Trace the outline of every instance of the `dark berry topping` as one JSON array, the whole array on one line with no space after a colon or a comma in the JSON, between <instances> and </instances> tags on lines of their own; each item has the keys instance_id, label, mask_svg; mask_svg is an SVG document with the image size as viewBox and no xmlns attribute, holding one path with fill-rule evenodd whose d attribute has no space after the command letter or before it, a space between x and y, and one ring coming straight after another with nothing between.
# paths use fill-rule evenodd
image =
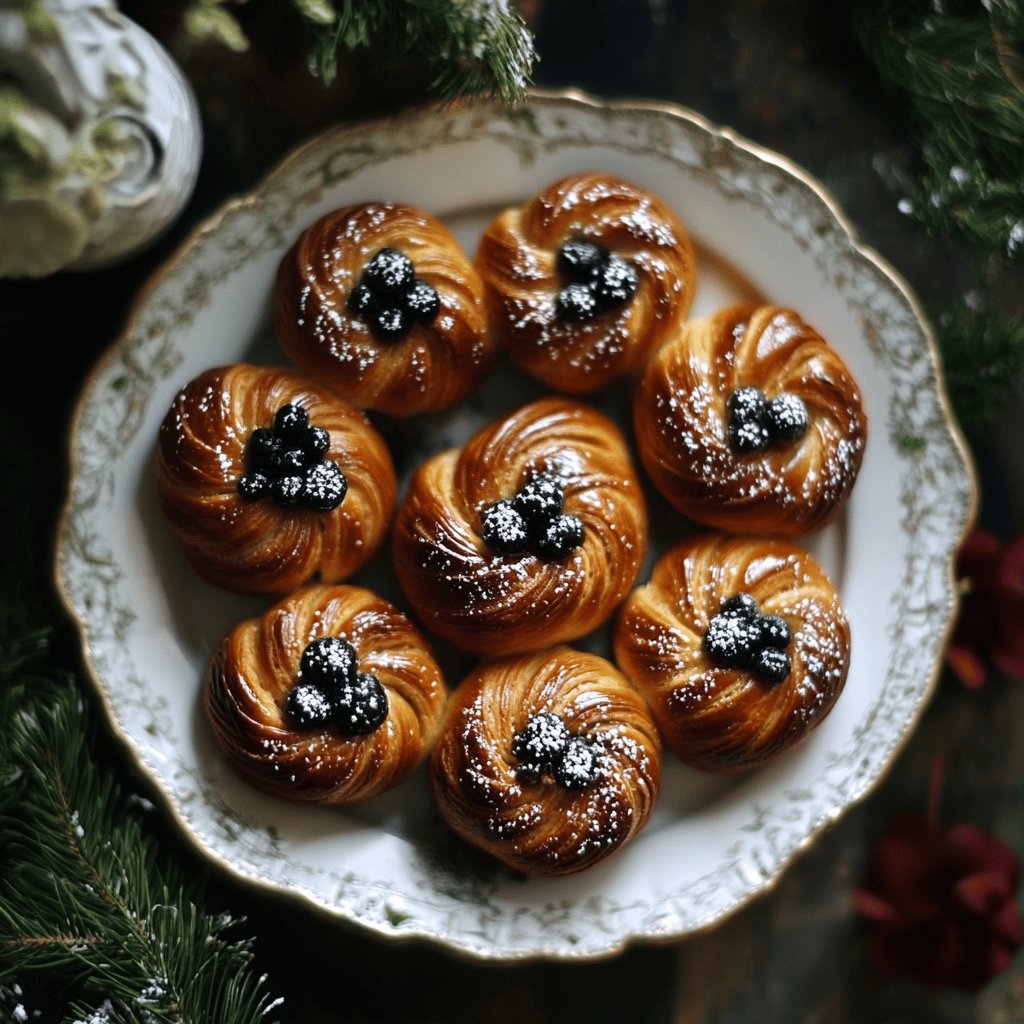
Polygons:
<instances>
[{"instance_id":1,"label":"dark berry topping","mask_svg":"<svg viewBox=\"0 0 1024 1024\"><path fill-rule=\"evenodd\" d=\"M407 334L411 326L409 314L403 308L396 306L380 310L371 320L371 325L376 336L382 341L395 341Z\"/></svg>"},{"instance_id":2,"label":"dark berry topping","mask_svg":"<svg viewBox=\"0 0 1024 1024\"><path fill-rule=\"evenodd\" d=\"M297 475L279 477L271 483L271 491L274 502L281 507L288 507L296 504L301 500L304 486L304 477Z\"/></svg>"},{"instance_id":3,"label":"dark berry topping","mask_svg":"<svg viewBox=\"0 0 1024 1024\"><path fill-rule=\"evenodd\" d=\"M747 386L734 391L727 402L729 443L736 452L745 453L762 452L772 444L793 442L802 437L808 428L808 413L804 403L797 395L782 393L769 401L759 389Z\"/></svg>"},{"instance_id":4,"label":"dark berry topping","mask_svg":"<svg viewBox=\"0 0 1024 1024\"><path fill-rule=\"evenodd\" d=\"M482 536L488 547L500 554L511 554L524 551L527 546L529 539L526 521L513 505L512 501L504 500L496 503L485 510L482 515Z\"/></svg>"},{"instance_id":5,"label":"dark berry topping","mask_svg":"<svg viewBox=\"0 0 1024 1024\"><path fill-rule=\"evenodd\" d=\"M267 476L257 471L253 471L242 476L238 482L238 491L245 500L256 500L269 493L271 482Z\"/></svg>"},{"instance_id":6,"label":"dark berry topping","mask_svg":"<svg viewBox=\"0 0 1024 1024\"><path fill-rule=\"evenodd\" d=\"M704 649L715 660L729 667L746 667L749 663L751 655L759 647L760 635L756 619L748 619L739 615L721 614L711 619L704 640Z\"/></svg>"},{"instance_id":7,"label":"dark berry topping","mask_svg":"<svg viewBox=\"0 0 1024 1024\"><path fill-rule=\"evenodd\" d=\"M551 474L538 473L510 499L499 501L481 513L483 539L493 551L503 554L519 553L528 550L539 557L547 559L561 559L583 544L584 528L582 521L576 516L562 514L564 502L564 489L561 481Z\"/></svg>"},{"instance_id":8,"label":"dark berry topping","mask_svg":"<svg viewBox=\"0 0 1024 1024\"><path fill-rule=\"evenodd\" d=\"M556 258L556 267L559 273L570 282L584 283L590 281L607 258L607 251L598 244L583 238L574 238L564 243L558 251Z\"/></svg>"},{"instance_id":9,"label":"dark berry topping","mask_svg":"<svg viewBox=\"0 0 1024 1024\"><path fill-rule=\"evenodd\" d=\"M561 290L558 295L556 305L558 316L564 321L572 323L583 322L593 318L599 310L599 304L593 289L589 285L578 283L571 283Z\"/></svg>"},{"instance_id":10,"label":"dark berry topping","mask_svg":"<svg viewBox=\"0 0 1024 1024\"><path fill-rule=\"evenodd\" d=\"M550 520L561 514L564 502L564 492L560 479L549 474L538 474L522 487L512 500L512 504L530 527L538 526L544 528Z\"/></svg>"},{"instance_id":11,"label":"dark berry topping","mask_svg":"<svg viewBox=\"0 0 1024 1024\"><path fill-rule=\"evenodd\" d=\"M760 610L756 600L748 593L742 592L728 598L721 606L720 614L731 615L739 615L745 618L752 618L760 614Z\"/></svg>"},{"instance_id":12,"label":"dark berry topping","mask_svg":"<svg viewBox=\"0 0 1024 1024\"><path fill-rule=\"evenodd\" d=\"M354 682L345 682L332 693L332 722L337 732L346 737L368 735L380 727L387 718L389 707L387 693L376 676L365 673L358 673Z\"/></svg>"},{"instance_id":13,"label":"dark berry topping","mask_svg":"<svg viewBox=\"0 0 1024 1024\"><path fill-rule=\"evenodd\" d=\"M571 739L569 731L562 719L554 712L543 712L530 718L524 727L512 738L512 754L520 762L520 766L529 776L538 777L551 774L555 766L562 756Z\"/></svg>"},{"instance_id":14,"label":"dark berry topping","mask_svg":"<svg viewBox=\"0 0 1024 1024\"><path fill-rule=\"evenodd\" d=\"M809 424L809 418L805 403L796 395L789 393L782 393L769 401L767 410L770 429L774 440L788 442L799 440L805 434Z\"/></svg>"},{"instance_id":15,"label":"dark berry topping","mask_svg":"<svg viewBox=\"0 0 1024 1024\"><path fill-rule=\"evenodd\" d=\"M247 448L247 459L252 469L276 476L280 465L280 457L283 446L281 441L272 430L265 428L257 428L251 433Z\"/></svg>"},{"instance_id":16,"label":"dark berry topping","mask_svg":"<svg viewBox=\"0 0 1024 1024\"><path fill-rule=\"evenodd\" d=\"M417 280L409 290L405 293L404 302L405 309L412 318L423 324L429 324L433 322L440 309L440 298L434 287L425 281Z\"/></svg>"},{"instance_id":17,"label":"dark berry topping","mask_svg":"<svg viewBox=\"0 0 1024 1024\"><path fill-rule=\"evenodd\" d=\"M326 636L317 639L308 644L303 651L300 661L300 674L303 681L318 685L328 692L339 685L356 682L358 660L355 648L348 642L336 637Z\"/></svg>"},{"instance_id":18,"label":"dark berry topping","mask_svg":"<svg viewBox=\"0 0 1024 1024\"><path fill-rule=\"evenodd\" d=\"M746 454L762 451L768 447L771 441L768 417L768 403L761 391L753 387L743 387L733 392L728 401L728 432L730 445L738 452Z\"/></svg>"},{"instance_id":19,"label":"dark berry topping","mask_svg":"<svg viewBox=\"0 0 1024 1024\"><path fill-rule=\"evenodd\" d=\"M639 279L635 268L620 256L612 254L600 268L594 280L593 287L595 296L600 305L607 308L628 302L636 293L639 283Z\"/></svg>"},{"instance_id":20,"label":"dark berry topping","mask_svg":"<svg viewBox=\"0 0 1024 1024\"><path fill-rule=\"evenodd\" d=\"M378 298L399 298L411 287L415 279L414 267L411 260L404 254L392 248L382 248L375 255L365 268L363 274L363 281Z\"/></svg>"},{"instance_id":21,"label":"dark berry topping","mask_svg":"<svg viewBox=\"0 0 1024 1024\"><path fill-rule=\"evenodd\" d=\"M763 616L757 621L760 634L760 642L763 647L769 647L782 650L787 647L791 639L791 632L787 621L779 616Z\"/></svg>"},{"instance_id":22,"label":"dark berry topping","mask_svg":"<svg viewBox=\"0 0 1024 1024\"><path fill-rule=\"evenodd\" d=\"M298 404L290 403L281 407L274 416L274 428L257 428L251 434L247 448L249 471L239 479L238 490L244 499L254 500L269 494L278 506L287 507L302 503L315 510L325 512L336 508L346 496L348 483L337 462L323 458L330 448L330 433L325 428L310 425L308 411Z\"/></svg>"},{"instance_id":23,"label":"dark berry topping","mask_svg":"<svg viewBox=\"0 0 1024 1024\"><path fill-rule=\"evenodd\" d=\"M626 303L634 296L639 285L639 278L636 269L619 255L611 253L599 245L586 239L572 239L563 244L556 257L556 267L563 278L569 282L559 293L556 304L557 315L564 321L572 323L583 322L594 317L604 310Z\"/></svg>"},{"instance_id":24,"label":"dark berry topping","mask_svg":"<svg viewBox=\"0 0 1024 1024\"><path fill-rule=\"evenodd\" d=\"M324 428L316 426L310 426L305 436L303 447L309 460L309 465L314 465L324 457L330 448L330 433Z\"/></svg>"},{"instance_id":25,"label":"dark berry topping","mask_svg":"<svg viewBox=\"0 0 1024 1024\"><path fill-rule=\"evenodd\" d=\"M309 464L309 458L306 452L300 448L281 448L279 468L281 474L286 476L301 475L306 469Z\"/></svg>"},{"instance_id":26,"label":"dark berry topping","mask_svg":"<svg viewBox=\"0 0 1024 1024\"><path fill-rule=\"evenodd\" d=\"M331 720L332 706L327 696L321 688L311 683L297 683L289 692L284 706L285 713L292 722L301 726L324 726Z\"/></svg>"},{"instance_id":27,"label":"dark berry topping","mask_svg":"<svg viewBox=\"0 0 1024 1024\"><path fill-rule=\"evenodd\" d=\"M742 669L756 673L769 683L777 683L786 678L791 670L791 663L786 649L791 639L791 631L787 621L780 616L763 615L752 594L740 593L723 602L720 613L711 619L703 640L704 651L716 662L726 667Z\"/></svg>"},{"instance_id":28,"label":"dark berry topping","mask_svg":"<svg viewBox=\"0 0 1024 1024\"><path fill-rule=\"evenodd\" d=\"M388 713L387 693L375 675L358 672L358 656L352 644L335 637L321 637L307 645L301 656L299 675L286 700L286 710L293 719L301 724L331 724L335 731L346 737L370 734L382 724Z\"/></svg>"},{"instance_id":29,"label":"dark berry topping","mask_svg":"<svg viewBox=\"0 0 1024 1024\"><path fill-rule=\"evenodd\" d=\"M429 325L435 319L440 309L440 297L432 285L416 277L413 263L406 255L392 248L380 249L365 267L360 281L349 295L348 308L353 315L367 323L375 337L381 342L394 342L406 336L412 328L414 321Z\"/></svg>"},{"instance_id":30,"label":"dark berry topping","mask_svg":"<svg viewBox=\"0 0 1024 1024\"><path fill-rule=\"evenodd\" d=\"M303 502L312 509L323 512L330 511L338 507L345 498L348 488L348 481L338 464L332 460L327 460L318 463L309 470L304 479L302 497Z\"/></svg>"},{"instance_id":31,"label":"dark berry topping","mask_svg":"<svg viewBox=\"0 0 1024 1024\"><path fill-rule=\"evenodd\" d=\"M751 668L768 682L773 683L781 683L791 672L791 663L789 655L786 651L774 647L766 646L759 650L754 657Z\"/></svg>"},{"instance_id":32,"label":"dark berry topping","mask_svg":"<svg viewBox=\"0 0 1024 1024\"><path fill-rule=\"evenodd\" d=\"M274 428L274 434L284 442L293 442L302 440L309 425L309 416L307 410L300 405L290 403L281 407L275 415Z\"/></svg>"},{"instance_id":33,"label":"dark berry topping","mask_svg":"<svg viewBox=\"0 0 1024 1024\"><path fill-rule=\"evenodd\" d=\"M359 282L350 294L347 305L350 312L363 319L369 319L377 308L378 304L374 290L366 282Z\"/></svg>"},{"instance_id":34,"label":"dark berry topping","mask_svg":"<svg viewBox=\"0 0 1024 1024\"><path fill-rule=\"evenodd\" d=\"M574 515L562 515L549 521L544 531L535 541L536 552L540 557L550 560L560 559L566 557L582 545L584 538L584 526L582 521Z\"/></svg>"},{"instance_id":35,"label":"dark berry topping","mask_svg":"<svg viewBox=\"0 0 1024 1024\"><path fill-rule=\"evenodd\" d=\"M568 790L583 790L594 784L599 779L599 770L598 759L593 749L582 736L574 736L567 744L560 760L554 765L554 779Z\"/></svg>"}]
</instances>

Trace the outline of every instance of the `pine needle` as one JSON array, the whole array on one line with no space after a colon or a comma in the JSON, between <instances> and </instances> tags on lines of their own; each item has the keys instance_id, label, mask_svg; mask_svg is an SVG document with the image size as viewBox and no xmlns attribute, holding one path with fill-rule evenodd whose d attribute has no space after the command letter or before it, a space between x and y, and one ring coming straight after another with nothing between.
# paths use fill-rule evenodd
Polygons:
<instances>
[{"instance_id":1,"label":"pine needle","mask_svg":"<svg viewBox=\"0 0 1024 1024\"><path fill-rule=\"evenodd\" d=\"M49 988L68 989L70 1019L153 1024L209 1020L224 1024L243 1024L263 1020L275 1005L251 970L251 942L234 937L235 924L229 916L211 914L202 909L203 894L179 862L163 858L139 811L123 797L116 775L97 760L90 712L73 681L39 667L46 650L40 629L30 629L18 640L23 622L11 604L0 607L0 635L8 639L3 653L7 674L0 684L0 875L0 985L15 986L32 978L49 979Z\"/></svg>"},{"instance_id":2,"label":"pine needle","mask_svg":"<svg viewBox=\"0 0 1024 1024\"><path fill-rule=\"evenodd\" d=\"M1024 369L1024 317L1003 315L990 308L974 309L964 303L941 309L934 317L937 339L943 361L948 392L958 419L970 439L980 440L999 412L1006 407L1015 393Z\"/></svg>"},{"instance_id":3,"label":"pine needle","mask_svg":"<svg viewBox=\"0 0 1024 1024\"><path fill-rule=\"evenodd\" d=\"M922 0L892 0L887 4L862 3L857 24L858 36L883 77L911 107L908 126L919 147L923 165L919 186L909 198L909 211L932 237L957 236L978 253L996 253L1012 263L1024 264L1024 4L994 1L947 13L936 11L936 4Z\"/></svg>"}]
</instances>

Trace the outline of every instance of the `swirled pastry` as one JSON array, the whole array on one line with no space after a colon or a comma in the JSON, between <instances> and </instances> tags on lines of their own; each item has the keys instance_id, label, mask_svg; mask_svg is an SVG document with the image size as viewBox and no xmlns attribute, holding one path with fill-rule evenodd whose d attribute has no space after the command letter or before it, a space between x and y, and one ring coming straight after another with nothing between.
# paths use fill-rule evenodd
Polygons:
<instances>
[{"instance_id":1,"label":"swirled pastry","mask_svg":"<svg viewBox=\"0 0 1024 1024\"><path fill-rule=\"evenodd\" d=\"M291 800L340 805L363 801L406 779L432 746L440 724L446 698L445 682L426 641L404 614L370 591L358 587L316 585L289 596L258 617L241 622L228 632L211 656L204 681L202 702L214 735L233 769L244 779L264 791Z\"/></svg>"},{"instance_id":2,"label":"swirled pastry","mask_svg":"<svg viewBox=\"0 0 1024 1024\"><path fill-rule=\"evenodd\" d=\"M549 398L533 402L483 429L462 448L449 450L427 461L415 473L397 517L393 537L395 571L411 605L429 629L464 650L492 654L520 653L579 638L604 622L633 585L645 552L647 537L646 506L622 435L610 420L590 408L567 399Z\"/></svg>"},{"instance_id":3,"label":"swirled pastry","mask_svg":"<svg viewBox=\"0 0 1024 1024\"><path fill-rule=\"evenodd\" d=\"M856 382L838 354L792 310L768 306L736 306L702 320L688 322L677 339L663 347L649 363L634 397L634 424L640 458L658 489L677 509L698 522L724 530L795 537L828 523L841 512L858 474L866 442L867 419Z\"/></svg>"},{"instance_id":4,"label":"swirled pastry","mask_svg":"<svg viewBox=\"0 0 1024 1024\"><path fill-rule=\"evenodd\" d=\"M491 365L495 346L487 334L481 281L453 235L441 222L418 208L396 203L373 202L345 207L324 216L307 228L280 263L276 284L276 329L284 350L304 372L358 406L400 416L439 410L461 399L477 386Z\"/></svg>"},{"instance_id":5,"label":"swirled pastry","mask_svg":"<svg viewBox=\"0 0 1024 1024\"><path fill-rule=\"evenodd\" d=\"M291 371L237 364L208 370L187 384L177 395L159 430L155 476L160 504L189 562L210 582L237 592L283 594L311 581L337 582L351 574L375 552L384 538L397 497L395 475L388 448L360 411Z\"/></svg>"},{"instance_id":6,"label":"swirled pastry","mask_svg":"<svg viewBox=\"0 0 1024 1024\"><path fill-rule=\"evenodd\" d=\"M641 698L612 664L596 656L563 647L505 659L481 666L454 690L429 768L441 814L457 833L515 870L534 875L558 875L582 871L613 853L642 829L650 815L660 782L660 747L657 731Z\"/></svg>"},{"instance_id":7,"label":"swirled pastry","mask_svg":"<svg viewBox=\"0 0 1024 1024\"><path fill-rule=\"evenodd\" d=\"M573 394L591 393L639 366L662 342L676 333L690 307L695 289L696 261L690 238L675 214L661 200L636 185L607 174L588 173L571 176L554 183L523 206L504 211L485 229L474 261L484 282L490 328L522 369L554 389Z\"/></svg>"},{"instance_id":8,"label":"swirled pastry","mask_svg":"<svg viewBox=\"0 0 1024 1024\"><path fill-rule=\"evenodd\" d=\"M850 631L840 600L825 573L811 556L785 540L704 535L688 538L669 550L656 564L650 582L634 590L623 607L613 630L617 665L646 697L665 744L690 766L712 771L728 771L754 767L783 752L808 734L829 713L844 686L849 666Z\"/></svg>"}]
</instances>

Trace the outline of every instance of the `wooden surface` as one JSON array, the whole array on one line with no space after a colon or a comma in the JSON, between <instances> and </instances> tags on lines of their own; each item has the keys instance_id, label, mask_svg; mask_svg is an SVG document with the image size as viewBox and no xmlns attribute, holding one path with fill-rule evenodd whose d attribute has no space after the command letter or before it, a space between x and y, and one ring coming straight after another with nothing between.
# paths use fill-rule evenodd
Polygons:
<instances>
[{"instance_id":1,"label":"wooden surface","mask_svg":"<svg viewBox=\"0 0 1024 1024\"><path fill-rule=\"evenodd\" d=\"M937 756L945 760L944 816L991 829L1024 854L1024 744L1018 738L1024 717L1024 688L999 679L977 694L946 678L920 727L883 785L800 858L775 891L706 936L666 945L637 947L607 962L585 965L477 965L417 944L391 946L211 875L211 897L249 920L245 928L257 937L257 970L268 972L270 991L285 998L281 1019L304 1022L481 1022L493 1024L636 1022L694 1024L989 1022L1024 1022L1024 959L975 998L949 991L927 992L881 978L865 956L864 930L850 906L850 887L864 876L867 852L892 812L924 808L929 767ZM915 226L897 211L901 182L914 173L914 154L894 107L858 48L842 7L817 1L549 0L537 8L538 86L576 86L602 97L675 101L790 157L824 182L859 231L927 297L964 286L957 254L919 245ZM359 77L360 60L328 94L284 63L222 54L205 56L191 67L206 117L206 148L198 191L181 221L158 245L124 265L100 272L0 284L0 317L8 350L28 362L0 417L0 445L40 481L54 519L40 524L40 545L48 549L66 480L65 439L72 404L92 363L113 339L138 288L200 218L259 177L292 144L318 127L422 99L415 73L385 86L379 76ZM1001 434L977 454L983 487L982 520L1004 536L1024 528L1020 450L998 440L1011 430L1008 417ZM117 744L104 748L132 790L146 790L129 776ZM152 826L187 859L187 850L158 814ZM69 629L62 638L68 665L77 657ZM273 16L263 13L258 30L273 30Z\"/></svg>"}]
</instances>

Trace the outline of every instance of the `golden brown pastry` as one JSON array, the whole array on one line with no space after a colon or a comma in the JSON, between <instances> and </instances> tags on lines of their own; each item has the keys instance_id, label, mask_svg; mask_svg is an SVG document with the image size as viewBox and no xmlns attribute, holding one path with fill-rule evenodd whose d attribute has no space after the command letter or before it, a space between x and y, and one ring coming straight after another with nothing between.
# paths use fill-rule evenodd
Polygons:
<instances>
[{"instance_id":1,"label":"golden brown pastry","mask_svg":"<svg viewBox=\"0 0 1024 1024\"><path fill-rule=\"evenodd\" d=\"M591 393L641 365L663 340L674 336L690 308L695 290L696 262L690 238L674 212L659 199L635 184L607 174L587 173L570 176L552 184L520 208L507 209L486 227L474 261L484 282L490 328L520 367L553 389L573 394Z\"/></svg>"},{"instance_id":2,"label":"golden brown pastry","mask_svg":"<svg viewBox=\"0 0 1024 1024\"><path fill-rule=\"evenodd\" d=\"M536 650L585 635L606 620L633 585L648 543L645 502L622 435L610 420L590 408L566 399L546 398L527 405L483 429L462 448L449 450L427 461L416 471L395 522L394 566L410 604L428 628L465 651L504 654Z\"/></svg>"},{"instance_id":3,"label":"golden brown pastry","mask_svg":"<svg viewBox=\"0 0 1024 1024\"><path fill-rule=\"evenodd\" d=\"M375 552L384 538L393 511L397 484L388 448L363 414L332 394L290 371L237 364L208 370L187 384L177 395L160 428L155 476L159 501L190 563L210 582L238 592L283 594L311 581L337 582L351 574Z\"/></svg>"},{"instance_id":4,"label":"golden brown pastry","mask_svg":"<svg viewBox=\"0 0 1024 1024\"><path fill-rule=\"evenodd\" d=\"M841 512L857 477L866 443L867 420L858 386L839 355L791 309L768 306L736 306L702 320L689 322L675 341L665 345L649 363L634 397L634 426L640 458L659 490L677 509L698 522L724 530L795 537L828 523Z\"/></svg>"},{"instance_id":5,"label":"golden brown pastry","mask_svg":"<svg viewBox=\"0 0 1024 1024\"><path fill-rule=\"evenodd\" d=\"M657 561L650 582L634 590L620 612L613 635L617 665L647 698L665 744L689 765L711 771L732 771L757 766L791 747L816 727L831 710L845 683L849 666L850 636L846 615L831 582L812 557L785 540L703 535L685 539Z\"/></svg>"},{"instance_id":6,"label":"golden brown pastry","mask_svg":"<svg viewBox=\"0 0 1024 1024\"><path fill-rule=\"evenodd\" d=\"M660 782L660 746L657 732L642 699L609 661L561 646L548 651L505 659L478 667L453 693L429 768L440 812L457 833L515 870L534 875L560 875L580 871L609 856L642 830L650 815Z\"/></svg>"},{"instance_id":7,"label":"golden brown pastry","mask_svg":"<svg viewBox=\"0 0 1024 1024\"><path fill-rule=\"evenodd\" d=\"M246 781L266 792L287 799L333 805L351 804L378 794L406 778L432 746L442 717L447 692L443 677L424 638L400 611L370 591L358 587L317 585L292 594L263 614L234 626L212 654L204 681L204 708L214 735L233 769Z\"/></svg>"},{"instance_id":8,"label":"golden brown pastry","mask_svg":"<svg viewBox=\"0 0 1024 1024\"><path fill-rule=\"evenodd\" d=\"M374 202L344 207L326 215L307 228L279 265L275 294L276 332L285 351L303 371L354 404L398 416L438 410L463 398L479 384L492 363L495 347L486 330L481 281L455 238L441 222L420 209L397 203Z\"/></svg>"}]
</instances>

